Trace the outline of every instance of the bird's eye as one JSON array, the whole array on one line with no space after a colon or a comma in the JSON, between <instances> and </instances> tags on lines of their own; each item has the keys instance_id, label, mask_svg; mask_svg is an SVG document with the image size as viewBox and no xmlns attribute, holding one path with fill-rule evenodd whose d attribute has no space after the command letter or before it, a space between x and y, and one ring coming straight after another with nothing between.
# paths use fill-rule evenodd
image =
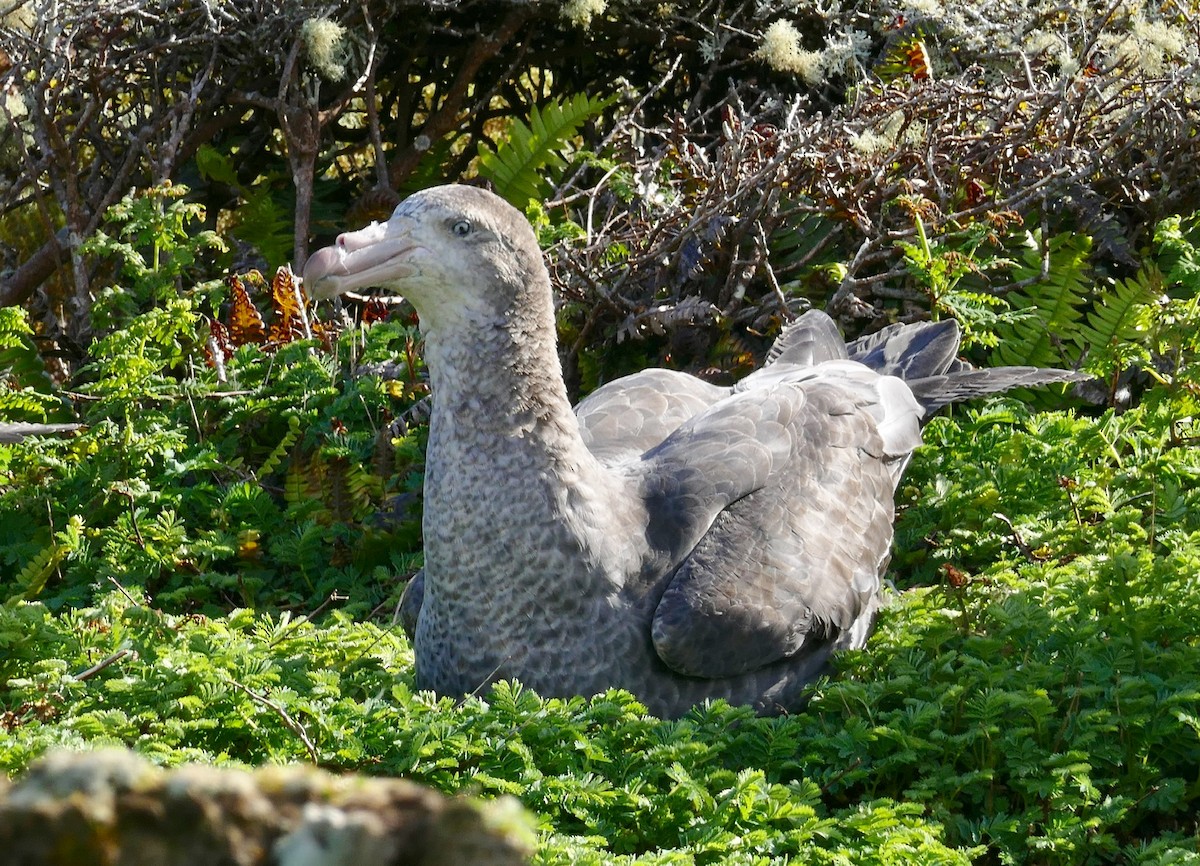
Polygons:
<instances>
[{"instance_id":1,"label":"bird's eye","mask_svg":"<svg viewBox=\"0 0 1200 866\"><path fill-rule=\"evenodd\" d=\"M452 233L459 237L464 237L470 234L472 230L472 225L470 221L466 220L458 220L452 224L451 229Z\"/></svg>"}]
</instances>

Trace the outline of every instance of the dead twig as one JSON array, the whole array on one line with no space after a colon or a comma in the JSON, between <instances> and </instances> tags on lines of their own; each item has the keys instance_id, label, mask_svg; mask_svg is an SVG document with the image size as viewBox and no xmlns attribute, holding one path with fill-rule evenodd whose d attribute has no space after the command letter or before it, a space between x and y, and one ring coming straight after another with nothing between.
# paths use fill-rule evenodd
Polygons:
<instances>
[{"instance_id":1,"label":"dead twig","mask_svg":"<svg viewBox=\"0 0 1200 866\"><path fill-rule=\"evenodd\" d=\"M991 516L1005 524L1009 531L1010 539L1014 545L1025 558L1030 562L1034 562L1038 561L1032 549L1023 539L1019 531L1013 523L1011 519L999 512L996 512Z\"/></svg>"},{"instance_id":2,"label":"dead twig","mask_svg":"<svg viewBox=\"0 0 1200 866\"><path fill-rule=\"evenodd\" d=\"M126 657L137 658L137 653L130 649L125 648L117 651L108 656L96 664L75 676L76 681L85 681L93 677L105 669Z\"/></svg>"},{"instance_id":3,"label":"dead twig","mask_svg":"<svg viewBox=\"0 0 1200 866\"><path fill-rule=\"evenodd\" d=\"M225 682L240 690L257 703L271 710L278 715L286 727L300 739L313 764L320 764L320 756L318 751L303 725L296 720L278 703L254 691L245 685L229 677L223 677Z\"/></svg>"}]
</instances>

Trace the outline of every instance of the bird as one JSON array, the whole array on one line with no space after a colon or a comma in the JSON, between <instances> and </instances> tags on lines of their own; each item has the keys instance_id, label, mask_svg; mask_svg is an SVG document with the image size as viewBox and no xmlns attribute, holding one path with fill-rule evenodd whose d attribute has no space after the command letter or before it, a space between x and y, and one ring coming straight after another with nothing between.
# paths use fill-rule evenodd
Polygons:
<instances>
[{"instance_id":1,"label":"bird","mask_svg":"<svg viewBox=\"0 0 1200 866\"><path fill-rule=\"evenodd\" d=\"M783 329L761 367L728 388L676 370L647 369L604 384L572 408L558 355L552 287L542 253L526 216L501 198L477 186L450 184L424 189L401 201L387 221L343 234L307 259L302 284L315 300L373 286L406 296L418 313L433 398L427 446L422 523L424 567L401 601L412 635L416 687L450 697L477 694L498 680L513 680L545 697L589 696L624 688L655 716L675 718L718 698L769 715L800 711L837 650L863 648L876 620L892 544L895 490L930 415L949 402L1024 386L1076 381L1076 372L1024 367L974 369L957 357L961 333L955 320L893 325L847 344L827 314L812 309Z\"/></svg>"}]
</instances>

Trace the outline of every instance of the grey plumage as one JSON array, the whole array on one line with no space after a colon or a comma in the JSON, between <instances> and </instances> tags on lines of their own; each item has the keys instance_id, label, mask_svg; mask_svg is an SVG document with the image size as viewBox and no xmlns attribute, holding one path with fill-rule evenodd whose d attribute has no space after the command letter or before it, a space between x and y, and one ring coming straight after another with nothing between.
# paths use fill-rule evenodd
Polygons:
<instances>
[{"instance_id":1,"label":"grey plumage","mask_svg":"<svg viewBox=\"0 0 1200 866\"><path fill-rule=\"evenodd\" d=\"M894 327L846 345L827 315L811 311L784 331L761 368L730 389L715 386L678 372L648 370L603 386L572 411L561 379L549 278L531 229L519 212L480 189L448 185L419 193L401 204L389 222L345 235L309 260L304 279L311 294L329 296L364 286L385 286L408 296L420 314L434 394L425 483L425 570L402 601L402 619L413 628L418 684L447 695L474 692L495 679L511 677L546 695L592 694L614 686L629 689L656 714L677 716L704 699L722 697L767 713L796 709L836 648L862 647L873 625L892 538L893 492L930 412L951 400L1026 385L1074 380L1073 372L1024 369L972 370L956 358L959 335L954 321Z\"/></svg>"},{"instance_id":2,"label":"grey plumage","mask_svg":"<svg viewBox=\"0 0 1200 866\"><path fill-rule=\"evenodd\" d=\"M0 423L0 444L14 444L32 436L55 435L74 431L83 426L77 423L69 423L49 424L26 422Z\"/></svg>"}]
</instances>

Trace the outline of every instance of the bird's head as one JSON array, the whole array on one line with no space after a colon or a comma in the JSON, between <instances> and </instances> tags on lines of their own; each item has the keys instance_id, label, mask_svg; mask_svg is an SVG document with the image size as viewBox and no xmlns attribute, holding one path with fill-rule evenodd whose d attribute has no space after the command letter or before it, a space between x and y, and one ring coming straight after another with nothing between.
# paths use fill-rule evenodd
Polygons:
<instances>
[{"instance_id":1,"label":"bird's head","mask_svg":"<svg viewBox=\"0 0 1200 866\"><path fill-rule=\"evenodd\" d=\"M524 216L498 196L479 188L460 185L446 185L423 190L400 203L388 221L340 235L335 244L313 253L304 267L304 285L311 298L325 298L366 287L376 287L402 294L415 306L425 329L452 329L457 325L499 321L526 305L528 291L543 291L548 295L548 280L534 233Z\"/></svg>"}]
</instances>

